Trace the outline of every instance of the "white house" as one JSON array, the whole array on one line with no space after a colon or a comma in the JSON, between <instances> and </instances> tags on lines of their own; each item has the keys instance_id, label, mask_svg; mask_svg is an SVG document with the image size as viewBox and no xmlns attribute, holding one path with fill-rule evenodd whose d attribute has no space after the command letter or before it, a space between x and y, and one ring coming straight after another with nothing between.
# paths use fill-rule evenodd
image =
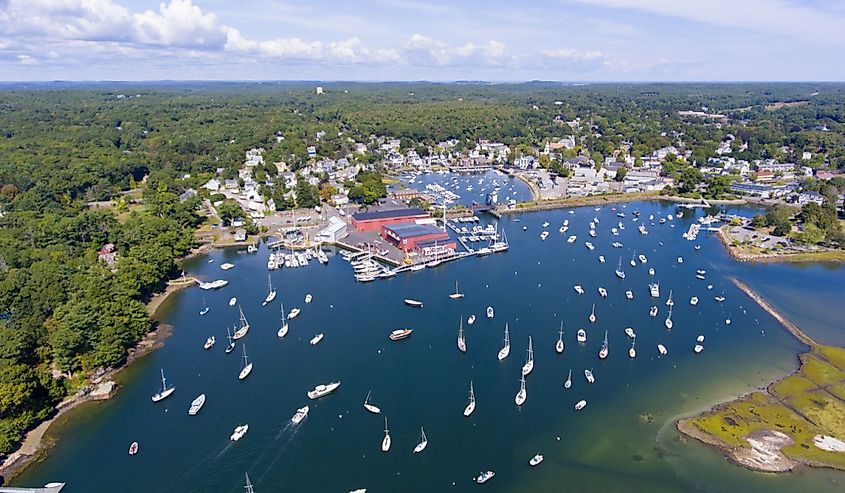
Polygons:
<instances>
[{"instance_id":1,"label":"white house","mask_svg":"<svg viewBox=\"0 0 845 493\"><path fill-rule=\"evenodd\" d=\"M213 178L203 185L203 189L204 188L211 191L219 191L220 187L220 182L216 179Z\"/></svg>"}]
</instances>

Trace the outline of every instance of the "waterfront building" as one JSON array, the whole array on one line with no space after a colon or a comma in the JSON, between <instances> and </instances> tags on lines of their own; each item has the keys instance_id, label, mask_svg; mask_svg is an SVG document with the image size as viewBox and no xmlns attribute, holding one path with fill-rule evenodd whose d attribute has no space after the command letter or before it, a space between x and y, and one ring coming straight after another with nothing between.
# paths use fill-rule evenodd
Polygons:
<instances>
[{"instance_id":1,"label":"waterfront building","mask_svg":"<svg viewBox=\"0 0 845 493\"><path fill-rule=\"evenodd\" d=\"M416 250L420 250L437 246L448 249L454 250L457 246L455 240L451 239L446 231L432 224L419 224L415 222L384 225L381 230L382 237L405 252Z\"/></svg>"},{"instance_id":2,"label":"waterfront building","mask_svg":"<svg viewBox=\"0 0 845 493\"><path fill-rule=\"evenodd\" d=\"M371 212L356 213L352 215L352 225L358 231L380 231L382 226L401 223L413 222L419 219L427 219L429 216L425 211L419 208L401 208L397 209Z\"/></svg>"}]
</instances>

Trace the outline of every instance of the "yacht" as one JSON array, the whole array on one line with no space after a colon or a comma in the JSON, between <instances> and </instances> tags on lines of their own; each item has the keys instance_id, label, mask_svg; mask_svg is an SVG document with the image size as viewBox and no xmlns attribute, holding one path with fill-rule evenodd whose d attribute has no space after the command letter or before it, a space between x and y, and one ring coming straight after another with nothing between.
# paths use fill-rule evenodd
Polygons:
<instances>
[{"instance_id":1,"label":"yacht","mask_svg":"<svg viewBox=\"0 0 845 493\"><path fill-rule=\"evenodd\" d=\"M607 296L607 290L603 287L598 287L598 291L601 297L606 298Z\"/></svg>"},{"instance_id":2,"label":"yacht","mask_svg":"<svg viewBox=\"0 0 845 493\"><path fill-rule=\"evenodd\" d=\"M385 427L384 431L385 435L382 442L381 448L382 452L388 452L391 446L391 438L389 434L388 424L387 422L387 418L385 415Z\"/></svg>"},{"instance_id":3,"label":"yacht","mask_svg":"<svg viewBox=\"0 0 845 493\"><path fill-rule=\"evenodd\" d=\"M476 317L474 314L472 314L468 317L467 321L468 325L471 325L475 323Z\"/></svg>"},{"instance_id":4,"label":"yacht","mask_svg":"<svg viewBox=\"0 0 845 493\"><path fill-rule=\"evenodd\" d=\"M235 332L232 337L233 340L237 340L247 335L249 330L250 326L245 316L241 307L239 305L239 322L240 326Z\"/></svg>"},{"instance_id":5,"label":"yacht","mask_svg":"<svg viewBox=\"0 0 845 493\"><path fill-rule=\"evenodd\" d=\"M558 354L563 353L564 349L564 343L562 338L563 336L563 322L561 322L561 327L559 331L559 339L555 345L555 349Z\"/></svg>"},{"instance_id":6,"label":"yacht","mask_svg":"<svg viewBox=\"0 0 845 493\"><path fill-rule=\"evenodd\" d=\"M690 300L690 305L695 306L697 305L699 301L698 297L694 296L692 296Z\"/></svg>"},{"instance_id":7,"label":"yacht","mask_svg":"<svg viewBox=\"0 0 845 493\"><path fill-rule=\"evenodd\" d=\"M318 385L312 390L307 392L308 397L313 400L315 400L328 394L334 391L342 384L338 381L327 384L322 384Z\"/></svg>"},{"instance_id":8,"label":"yacht","mask_svg":"<svg viewBox=\"0 0 845 493\"><path fill-rule=\"evenodd\" d=\"M607 335L607 331L606 330L605 336L602 347L598 353L598 357L601 359L605 359L608 355L609 350L608 345Z\"/></svg>"},{"instance_id":9,"label":"yacht","mask_svg":"<svg viewBox=\"0 0 845 493\"><path fill-rule=\"evenodd\" d=\"M531 466L536 466L541 463L544 459L543 455L539 454L536 454L529 462L530 467Z\"/></svg>"},{"instance_id":10,"label":"yacht","mask_svg":"<svg viewBox=\"0 0 845 493\"><path fill-rule=\"evenodd\" d=\"M289 329L289 325L285 317L285 311L283 301L281 307L281 322L280 327L277 332L277 337L282 338L287 334Z\"/></svg>"},{"instance_id":11,"label":"yacht","mask_svg":"<svg viewBox=\"0 0 845 493\"><path fill-rule=\"evenodd\" d=\"M294 415L291 419L292 424L299 424L308 414L310 409L308 405L298 409Z\"/></svg>"},{"instance_id":12,"label":"yacht","mask_svg":"<svg viewBox=\"0 0 845 493\"><path fill-rule=\"evenodd\" d=\"M620 256L618 266L615 272L616 276L619 278L624 280L626 276L624 271L622 271L621 266L621 258Z\"/></svg>"},{"instance_id":13,"label":"yacht","mask_svg":"<svg viewBox=\"0 0 845 493\"><path fill-rule=\"evenodd\" d=\"M529 335L529 343L527 353L527 358L525 363L522 368L522 373L525 377L532 372L534 365L534 359L533 352L532 339Z\"/></svg>"},{"instance_id":14,"label":"yacht","mask_svg":"<svg viewBox=\"0 0 845 493\"><path fill-rule=\"evenodd\" d=\"M365 409L374 414L380 414L381 412L380 408L370 403L370 401L371 391L368 391L367 397L366 397L363 405Z\"/></svg>"},{"instance_id":15,"label":"yacht","mask_svg":"<svg viewBox=\"0 0 845 493\"><path fill-rule=\"evenodd\" d=\"M277 294L275 289L273 288L270 275L268 273L268 293L263 301L262 306L264 306L268 304L274 300Z\"/></svg>"},{"instance_id":16,"label":"yacht","mask_svg":"<svg viewBox=\"0 0 845 493\"><path fill-rule=\"evenodd\" d=\"M195 416L200 410L203 406L206 400L205 394L201 394L193 400L189 408L188 413L191 416Z\"/></svg>"},{"instance_id":17,"label":"yacht","mask_svg":"<svg viewBox=\"0 0 845 493\"><path fill-rule=\"evenodd\" d=\"M294 307L289 313L287 318L290 320L295 318L299 315L301 311L298 307Z\"/></svg>"},{"instance_id":18,"label":"yacht","mask_svg":"<svg viewBox=\"0 0 845 493\"><path fill-rule=\"evenodd\" d=\"M313 346L313 345L317 345L324 337L324 333L317 333L311 340L310 338L309 344Z\"/></svg>"},{"instance_id":19,"label":"yacht","mask_svg":"<svg viewBox=\"0 0 845 493\"><path fill-rule=\"evenodd\" d=\"M649 315L652 317L656 317L656 316L658 312L658 307L656 306L652 306L649 311Z\"/></svg>"},{"instance_id":20,"label":"yacht","mask_svg":"<svg viewBox=\"0 0 845 493\"><path fill-rule=\"evenodd\" d=\"M595 310L595 303L593 303L591 313L589 317L588 318L591 323L593 323L596 321Z\"/></svg>"},{"instance_id":21,"label":"yacht","mask_svg":"<svg viewBox=\"0 0 845 493\"><path fill-rule=\"evenodd\" d=\"M464 416L467 417L471 415L474 412L476 404L474 390L473 385L471 380L470 387L469 398L469 402L464 411Z\"/></svg>"},{"instance_id":22,"label":"yacht","mask_svg":"<svg viewBox=\"0 0 845 493\"><path fill-rule=\"evenodd\" d=\"M591 370L586 368L584 372L587 382L591 384L595 383L595 379L593 374Z\"/></svg>"},{"instance_id":23,"label":"yacht","mask_svg":"<svg viewBox=\"0 0 845 493\"><path fill-rule=\"evenodd\" d=\"M404 302L406 305L417 308L421 308L423 307L423 303L421 301L410 299L405 299Z\"/></svg>"},{"instance_id":24,"label":"yacht","mask_svg":"<svg viewBox=\"0 0 845 493\"><path fill-rule=\"evenodd\" d=\"M238 441L247 433L249 428L248 424L240 425L235 428L234 431L230 437L230 441Z\"/></svg>"},{"instance_id":25,"label":"yacht","mask_svg":"<svg viewBox=\"0 0 845 493\"><path fill-rule=\"evenodd\" d=\"M394 341L398 341L406 338L410 336L413 330L407 327L406 329L397 329L391 332L389 335L390 340Z\"/></svg>"},{"instance_id":26,"label":"yacht","mask_svg":"<svg viewBox=\"0 0 845 493\"><path fill-rule=\"evenodd\" d=\"M520 381L520 389L515 397L515 405L519 406L523 405L527 398L527 394L525 386L525 374L523 371Z\"/></svg>"},{"instance_id":27,"label":"yacht","mask_svg":"<svg viewBox=\"0 0 845 493\"><path fill-rule=\"evenodd\" d=\"M584 294L584 290L581 285L576 285L575 284L574 289L579 295L583 295Z\"/></svg>"},{"instance_id":28,"label":"yacht","mask_svg":"<svg viewBox=\"0 0 845 493\"><path fill-rule=\"evenodd\" d=\"M660 298L659 283L650 283L649 286L650 292L650 296L654 298Z\"/></svg>"},{"instance_id":29,"label":"yacht","mask_svg":"<svg viewBox=\"0 0 845 493\"><path fill-rule=\"evenodd\" d=\"M455 292L450 294L449 293L449 298L452 299L459 299L464 297L464 294L459 291L458 288L458 281L456 281L455 284Z\"/></svg>"},{"instance_id":30,"label":"yacht","mask_svg":"<svg viewBox=\"0 0 845 493\"><path fill-rule=\"evenodd\" d=\"M670 306L668 315L666 320L665 321L665 325L667 329L672 329L673 326L673 322L671 318L672 312L672 307Z\"/></svg>"},{"instance_id":31,"label":"yacht","mask_svg":"<svg viewBox=\"0 0 845 493\"><path fill-rule=\"evenodd\" d=\"M480 473L478 477L475 479L477 484L481 484L485 483L491 479L495 476L495 472L491 470L487 470Z\"/></svg>"},{"instance_id":32,"label":"yacht","mask_svg":"<svg viewBox=\"0 0 845 493\"><path fill-rule=\"evenodd\" d=\"M154 394L151 398L153 402L158 402L168 397L175 391L175 387L172 386L168 387L166 381L163 369L161 369L161 381L162 385L161 390Z\"/></svg>"},{"instance_id":33,"label":"yacht","mask_svg":"<svg viewBox=\"0 0 845 493\"><path fill-rule=\"evenodd\" d=\"M668 354L668 352L666 348L663 344L658 344L657 347L660 354L660 355L664 355L664 356Z\"/></svg>"},{"instance_id":34,"label":"yacht","mask_svg":"<svg viewBox=\"0 0 845 493\"><path fill-rule=\"evenodd\" d=\"M207 350L211 349L215 344L216 340L215 336L211 336L209 337L208 337L203 346L204 349Z\"/></svg>"},{"instance_id":35,"label":"yacht","mask_svg":"<svg viewBox=\"0 0 845 493\"><path fill-rule=\"evenodd\" d=\"M585 400L581 400L577 402L574 407L576 411L579 411L585 408L587 404L587 401Z\"/></svg>"},{"instance_id":36,"label":"yacht","mask_svg":"<svg viewBox=\"0 0 845 493\"><path fill-rule=\"evenodd\" d=\"M577 333L576 338L578 343L585 343L587 338L585 330L582 328L577 331Z\"/></svg>"},{"instance_id":37,"label":"yacht","mask_svg":"<svg viewBox=\"0 0 845 493\"><path fill-rule=\"evenodd\" d=\"M419 442L413 450L413 453L419 453L423 451L426 447L427 445L427 438L424 432L424 430L422 426L421 427L421 431L420 440Z\"/></svg>"},{"instance_id":38,"label":"yacht","mask_svg":"<svg viewBox=\"0 0 845 493\"><path fill-rule=\"evenodd\" d=\"M229 342L225 350L225 354L228 354L232 352L235 348L235 342L227 325L227 338Z\"/></svg>"},{"instance_id":39,"label":"yacht","mask_svg":"<svg viewBox=\"0 0 845 493\"><path fill-rule=\"evenodd\" d=\"M564 383L564 388L567 389L571 388L572 382L572 370L570 369L566 380Z\"/></svg>"},{"instance_id":40,"label":"yacht","mask_svg":"<svg viewBox=\"0 0 845 493\"><path fill-rule=\"evenodd\" d=\"M493 306L488 306L486 310L486 314L487 318L493 318L494 316L494 309L491 307Z\"/></svg>"},{"instance_id":41,"label":"yacht","mask_svg":"<svg viewBox=\"0 0 845 493\"><path fill-rule=\"evenodd\" d=\"M633 292L631 290L627 290L625 294L626 294L626 298L629 300L633 300L634 298Z\"/></svg>"},{"instance_id":42,"label":"yacht","mask_svg":"<svg viewBox=\"0 0 845 493\"><path fill-rule=\"evenodd\" d=\"M239 380L244 380L251 372L253 368L253 364L249 360L246 352L245 345L242 347L243 351L243 367L238 376Z\"/></svg>"},{"instance_id":43,"label":"yacht","mask_svg":"<svg viewBox=\"0 0 845 493\"><path fill-rule=\"evenodd\" d=\"M500 350L498 354L498 359L501 361L505 359L509 354L510 348L509 335L508 324L506 323L505 329L504 342L503 346Z\"/></svg>"},{"instance_id":44,"label":"yacht","mask_svg":"<svg viewBox=\"0 0 845 493\"><path fill-rule=\"evenodd\" d=\"M460 351L465 353L467 349L466 344L465 338L463 332L462 323L463 325L463 319L461 318L459 329L459 332L457 340L457 344L458 348Z\"/></svg>"},{"instance_id":45,"label":"yacht","mask_svg":"<svg viewBox=\"0 0 845 493\"><path fill-rule=\"evenodd\" d=\"M209 290L218 289L224 287L228 285L229 281L223 279L220 279L209 282L198 282L199 287L204 290Z\"/></svg>"}]
</instances>

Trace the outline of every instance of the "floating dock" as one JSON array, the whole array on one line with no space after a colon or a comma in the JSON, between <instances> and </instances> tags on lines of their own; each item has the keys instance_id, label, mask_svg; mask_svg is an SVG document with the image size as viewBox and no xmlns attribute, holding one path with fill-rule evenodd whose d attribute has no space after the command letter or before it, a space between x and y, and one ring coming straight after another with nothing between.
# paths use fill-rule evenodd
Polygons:
<instances>
[{"instance_id":1,"label":"floating dock","mask_svg":"<svg viewBox=\"0 0 845 493\"><path fill-rule=\"evenodd\" d=\"M0 486L0 493L59 493L64 487L66 483L49 483L43 487L25 488L27 487L4 487Z\"/></svg>"}]
</instances>

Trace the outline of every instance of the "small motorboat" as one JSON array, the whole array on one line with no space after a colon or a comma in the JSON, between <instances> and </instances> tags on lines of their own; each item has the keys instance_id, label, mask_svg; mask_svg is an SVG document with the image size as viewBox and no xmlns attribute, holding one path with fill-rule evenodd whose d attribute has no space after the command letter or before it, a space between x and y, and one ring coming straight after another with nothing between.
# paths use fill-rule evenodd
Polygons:
<instances>
[{"instance_id":1,"label":"small motorboat","mask_svg":"<svg viewBox=\"0 0 845 493\"><path fill-rule=\"evenodd\" d=\"M493 318L494 316L494 310L492 306L488 306L486 310L486 314L487 318Z\"/></svg>"},{"instance_id":2,"label":"small motorboat","mask_svg":"<svg viewBox=\"0 0 845 493\"><path fill-rule=\"evenodd\" d=\"M579 295L583 295L584 293L584 291L581 285L576 285L575 284L574 289Z\"/></svg>"},{"instance_id":3,"label":"small motorboat","mask_svg":"<svg viewBox=\"0 0 845 493\"><path fill-rule=\"evenodd\" d=\"M636 334L633 328L629 327L627 327L624 331L627 336L632 339L636 338Z\"/></svg>"},{"instance_id":4,"label":"small motorboat","mask_svg":"<svg viewBox=\"0 0 845 493\"><path fill-rule=\"evenodd\" d=\"M627 290L625 294L626 295L626 299L631 300L635 299L634 298L633 293L631 290Z\"/></svg>"},{"instance_id":5,"label":"small motorboat","mask_svg":"<svg viewBox=\"0 0 845 493\"><path fill-rule=\"evenodd\" d=\"M207 350L211 349L215 344L216 340L215 336L211 336L209 337L208 337L203 346L204 349Z\"/></svg>"},{"instance_id":6,"label":"small motorboat","mask_svg":"<svg viewBox=\"0 0 845 493\"><path fill-rule=\"evenodd\" d=\"M607 291L604 287L600 287L599 286L598 291L601 297L606 298L607 296Z\"/></svg>"},{"instance_id":7,"label":"small motorboat","mask_svg":"<svg viewBox=\"0 0 845 493\"><path fill-rule=\"evenodd\" d=\"M412 299L404 299L404 303L409 306L417 308L422 308L424 304L420 301Z\"/></svg>"},{"instance_id":8,"label":"small motorboat","mask_svg":"<svg viewBox=\"0 0 845 493\"><path fill-rule=\"evenodd\" d=\"M299 424L308 414L310 409L308 405L298 409L297 411L291 419L292 424Z\"/></svg>"},{"instance_id":9,"label":"small motorboat","mask_svg":"<svg viewBox=\"0 0 845 493\"><path fill-rule=\"evenodd\" d=\"M583 410L586 406L587 405L587 401L585 400L579 400L575 405L574 409L577 411Z\"/></svg>"},{"instance_id":10,"label":"small motorboat","mask_svg":"<svg viewBox=\"0 0 845 493\"><path fill-rule=\"evenodd\" d=\"M536 466L544 461L544 456L540 454L536 454L529 462L530 466Z\"/></svg>"},{"instance_id":11,"label":"small motorboat","mask_svg":"<svg viewBox=\"0 0 845 493\"><path fill-rule=\"evenodd\" d=\"M585 343L587 339L586 331L582 328L577 331L577 333L576 338L578 343Z\"/></svg>"},{"instance_id":12,"label":"small motorboat","mask_svg":"<svg viewBox=\"0 0 845 493\"><path fill-rule=\"evenodd\" d=\"M316 335L308 342L313 346L318 344L324 337L324 334L322 333L320 333Z\"/></svg>"},{"instance_id":13,"label":"small motorboat","mask_svg":"<svg viewBox=\"0 0 845 493\"><path fill-rule=\"evenodd\" d=\"M296 318L300 313L301 311L300 309L295 307L289 313L287 317L289 320L292 319Z\"/></svg>"},{"instance_id":14,"label":"small motorboat","mask_svg":"<svg viewBox=\"0 0 845 493\"><path fill-rule=\"evenodd\" d=\"M595 383L595 379L593 374L591 370L587 369L586 368L584 372L586 380L591 384Z\"/></svg>"},{"instance_id":15,"label":"small motorboat","mask_svg":"<svg viewBox=\"0 0 845 493\"><path fill-rule=\"evenodd\" d=\"M391 332L389 335L390 340L394 341L398 341L409 337L414 330L407 328L405 329L397 329Z\"/></svg>"},{"instance_id":16,"label":"small motorboat","mask_svg":"<svg viewBox=\"0 0 845 493\"><path fill-rule=\"evenodd\" d=\"M137 441L133 441L130 445L128 450L129 456L133 456L137 454L139 450L139 445Z\"/></svg>"},{"instance_id":17,"label":"small motorboat","mask_svg":"<svg viewBox=\"0 0 845 493\"><path fill-rule=\"evenodd\" d=\"M694 296L690 298L690 305L695 306L697 305L699 301L698 297Z\"/></svg>"},{"instance_id":18,"label":"small motorboat","mask_svg":"<svg viewBox=\"0 0 845 493\"><path fill-rule=\"evenodd\" d=\"M481 472L479 476L475 479L477 484L484 484L495 476L495 472L491 470L486 470L488 471Z\"/></svg>"},{"instance_id":19,"label":"small motorboat","mask_svg":"<svg viewBox=\"0 0 845 493\"><path fill-rule=\"evenodd\" d=\"M195 416L205 404L206 398L205 394L201 394L193 400L189 408L188 413L191 416Z\"/></svg>"},{"instance_id":20,"label":"small motorboat","mask_svg":"<svg viewBox=\"0 0 845 493\"><path fill-rule=\"evenodd\" d=\"M237 298L235 297L231 297L229 301L229 306L235 306L237 303Z\"/></svg>"},{"instance_id":21,"label":"small motorboat","mask_svg":"<svg viewBox=\"0 0 845 493\"><path fill-rule=\"evenodd\" d=\"M206 306L201 310L199 311L199 315L203 316L204 315L208 313L210 309L210 307Z\"/></svg>"},{"instance_id":22,"label":"small motorboat","mask_svg":"<svg viewBox=\"0 0 845 493\"><path fill-rule=\"evenodd\" d=\"M664 355L664 356L668 354L668 352L666 348L663 344L658 344L657 347L660 354L660 355Z\"/></svg>"},{"instance_id":23,"label":"small motorboat","mask_svg":"<svg viewBox=\"0 0 845 493\"><path fill-rule=\"evenodd\" d=\"M304 300L306 304L312 303L311 302L313 298L312 295L309 293L308 295L307 293Z\"/></svg>"},{"instance_id":24,"label":"small motorboat","mask_svg":"<svg viewBox=\"0 0 845 493\"><path fill-rule=\"evenodd\" d=\"M467 322L470 325L474 324L476 317L474 314L472 314L468 317Z\"/></svg>"},{"instance_id":25,"label":"small motorboat","mask_svg":"<svg viewBox=\"0 0 845 493\"><path fill-rule=\"evenodd\" d=\"M230 437L230 441L238 441L247 433L249 428L248 424L240 425L235 428L234 431Z\"/></svg>"},{"instance_id":26,"label":"small motorboat","mask_svg":"<svg viewBox=\"0 0 845 493\"><path fill-rule=\"evenodd\" d=\"M704 348L702 344L696 344L694 347L694 351L697 355L698 354L702 352Z\"/></svg>"}]
</instances>

